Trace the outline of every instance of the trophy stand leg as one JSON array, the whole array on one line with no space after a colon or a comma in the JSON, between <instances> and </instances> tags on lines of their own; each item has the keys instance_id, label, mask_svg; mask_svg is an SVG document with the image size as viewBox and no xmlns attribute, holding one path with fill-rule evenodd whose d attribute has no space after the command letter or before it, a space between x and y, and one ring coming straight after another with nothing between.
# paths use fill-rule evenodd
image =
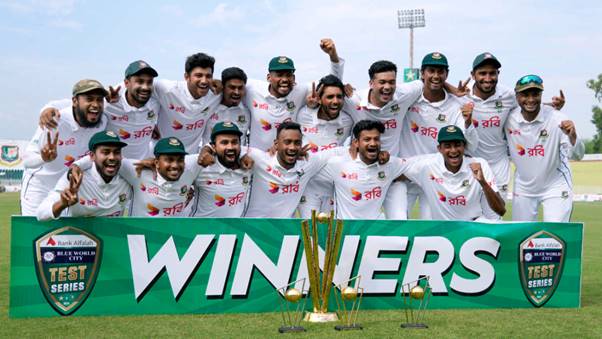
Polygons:
<instances>
[{"instance_id":1,"label":"trophy stand leg","mask_svg":"<svg viewBox=\"0 0 602 339\"><path fill-rule=\"evenodd\" d=\"M429 327L425 324L421 323L404 323L406 324L401 324L401 328L411 328L424 329Z\"/></svg>"},{"instance_id":2,"label":"trophy stand leg","mask_svg":"<svg viewBox=\"0 0 602 339\"><path fill-rule=\"evenodd\" d=\"M360 325L362 324L354 324L350 325L337 325L335 326L335 330L339 331L352 330L363 330L363 327Z\"/></svg>"},{"instance_id":3,"label":"trophy stand leg","mask_svg":"<svg viewBox=\"0 0 602 339\"><path fill-rule=\"evenodd\" d=\"M280 333L291 333L306 332L306 330L304 327L300 326L283 326L278 329L279 334Z\"/></svg>"}]
</instances>

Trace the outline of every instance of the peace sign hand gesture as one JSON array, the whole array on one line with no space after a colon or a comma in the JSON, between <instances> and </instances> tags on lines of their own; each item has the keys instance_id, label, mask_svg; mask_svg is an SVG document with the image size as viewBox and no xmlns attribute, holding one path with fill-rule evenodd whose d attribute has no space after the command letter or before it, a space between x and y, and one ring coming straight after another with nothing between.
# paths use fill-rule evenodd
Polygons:
<instances>
[{"instance_id":1,"label":"peace sign hand gesture","mask_svg":"<svg viewBox=\"0 0 602 339\"><path fill-rule=\"evenodd\" d=\"M317 93L316 90L315 82L312 82L312 89L310 95L308 95L306 99L306 103L307 107L314 109L318 107L319 107L319 98Z\"/></svg>"},{"instance_id":2,"label":"peace sign hand gesture","mask_svg":"<svg viewBox=\"0 0 602 339\"><path fill-rule=\"evenodd\" d=\"M47 135L47 142L41 150L41 156L44 162L50 162L57 158L57 149L59 132L58 131L56 132L54 137L54 141L53 142L51 138L51 134L48 130Z\"/></svg>"}]
</instances>

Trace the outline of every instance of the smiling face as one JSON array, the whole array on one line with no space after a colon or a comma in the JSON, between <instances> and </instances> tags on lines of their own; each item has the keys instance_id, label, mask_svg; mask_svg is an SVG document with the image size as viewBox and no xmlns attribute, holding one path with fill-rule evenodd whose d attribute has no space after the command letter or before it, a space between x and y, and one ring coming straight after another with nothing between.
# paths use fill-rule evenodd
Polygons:
<instances>
[{"instance_id":1,"label":"smiling face","mask_svg":"<svg viewBox=\"0 0 602 339\"><path fill-rule=\"evenodd\" d=\"M206 95L210 89L210 85L213 80L213 72L212 68L208 67L205 68L201 67L194 67L189 73L185 73L185 80L186 80L188 89L192 96L196 99L200 98Z\"/></svg>"},{"instance_id":2,"label":"smiling face","mask_svg":"<svg viewBox=\"0 0 602 339\"><path fill-rule=\"evenodd\" d=\"M516 98L519 105L524 113L535 116L539 113L541 103L542 95L542 91L535 88L531 88L516 94Z\"/></svg>"},{"instance_id":3,"label":"smiling face","mask_svg":"<svg viewBox=\"0 0 602 339\"><path fill-rule=\"evenodd\" d=\"M475 94L479 96L479 97L483 96L487 97L494 93L498 80L499 71L494 65L486 64L477 68L471 72L472 77L475 83Z\"/></svg>"},{"instance_id":4,"label":"smiling face","mask_svg":"<svg viewBox=\"0 0 602 339\"><path fill-rule=\"evenodd\" d=\"M151 97L153 85L153 76L148 74L140 73L142 74L133 75L125 79L124 83L127 91L126 97L129 104L135 107L141 107L145 105Z\"/></svg>"},{"instance_id":5,"label":"smiling face","mask_svg":"<svg viewBox=\"0 0 602 339\"><path fill-rule=\"evenodd\" d=\"M320 110L323 114L323 115L331 120L337 118L343 106L344 94L342 90L338 87L333 86L325 87L321 93L320 100Z\"/></svg>"},{"instance_id":6,"label":"smiling face","mask_svg":"<svg viewBox=\"0 0 602 339\"><path fill-rule=\"evenodd\" d=\"M444 67L430 66L426 66L421 72L421 74L424 84L425 89L432 91L439 91L443 90L445 81L446 81L448 73L447 69Z\"/></svg>"},{"instance_id":7,"label":"smiling face","mask_svg":"<svg viewBox=\"0 0 602 339\"><path fill-rule=\"evenodd\" d=\"M445 166L450 172L455 173L459 170L462 165L465 147L465 142L458 140L454 141L444 141L440 143L437 147L439 151L442 155L444 159Z\"/></svg>"},{"instance_id":8,"label":"smiling face","mask_svg":"<svg viewBox=\"0 0 602 339\"><path fill-rule=\"evenodd\" d=\"M229 79L223 86L223 98L222 102L224 106L230 107L234 107L239 105L243 98L245 94L245 84L243 80L239 79Z\"/></svg>"},{"instance_id":9,"label":"smiling face","mask_svg":"<svg viewBox=\"0 0 602 339\"><path fill-rule=\"evenodd\" d=\"M267 79L270 84L269 87L269 92L274 96L278 98L287 96L292 90L294 86L295 80L295 76L293 71L289 70L281 70L277 71L270 71L267 76Z\"/></svg>"},{"instance_id":10,"label":"smiling face","mask_svg":"<svg viewBox=\"0 0 602 339\"><path fill-rule=\"evenodd\" d=\"M164 178L169 181L176 181L180 178L183 173L185 166L185 156L182 154L160 154L155 160L155 166L158 173Z\"/></svg>"},{"instance_id":11,"label":"smiling face","mask_svg":"<svg viewBox=\"0 0 602 339\"><path fill-rule=\"evenodd\" d=\"M385 105L392 100L396 89L396 71L385 71L387 72L376 73L369 83L370 87L370 95L369 102L377 107L381 107Z\"/></svg>"},{"instance_id":12,"label":"smiling face","mask_svg":"<svg viewBox=\"0 0 602 339\"><path fill-rule=\"evenodd\" d=\"M108 144L106 145L98 145L90 156L94 162L98 172L105 181L105 182L109 182L116 175L117 175L120 167L122 158L121 151L122 146L112 145Z\"/></svg>"},{"instance_id":13,"label":"smiling face","mask_svg":"<svg viewBox=\"0 0 602 339\"><path fill-rule=\"evenodd\" d=\"M100 122L104 107L104 93L99 90L96 90L77 95L72 100L75 118L81 127L91 127L95 126Z\"/></svg>"},{"instance_id":14,"label":"smiling face","mask_svg":"<svg viewBox=\"0 0 602 339\"><path fill-rule=\"evenodd\" d=\"M237 167L240 154L241 150L240 143L240 137L235 134L220 134L215 136L215 141L214 148L218 158L219 162L224 166L232 169Z\"/></svg>"},{"instance_id":15,"label":"smiling face","mask_svg":"<svg viewBox=\"0 0 602 339\"><path fill-rule=\"evenodd\" d=\"M278 159L281 165L285 168L289 169L293 167L296 163L297 159L302 148L302 134L298 130L294 129L283 129L280 133L276 139L275 144L277 152Z\"/></svg>"},{"instance_id":16,"label":"smiling face","mask_svg":"<svg viewBox=\"0 0 602 339\"><path fill-rule=\"evenodd\" d=\"M367 164L371 164L377 161L381 143L380 138L381 133L375 128L368 130L362 130L360 133L358 138L353 141L358 150L358 153L362 161Z\"/></svg>"}]
</instances>

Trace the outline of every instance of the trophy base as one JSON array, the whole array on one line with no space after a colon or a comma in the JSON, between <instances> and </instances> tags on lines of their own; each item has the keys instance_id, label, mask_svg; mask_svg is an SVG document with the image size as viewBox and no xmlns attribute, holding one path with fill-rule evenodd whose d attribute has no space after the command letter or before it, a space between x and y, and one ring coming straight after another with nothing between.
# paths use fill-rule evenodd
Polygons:
<instances>
[{"instance_id":1,"label":"trophy base","mask_svg":"<svg viewBox=\"0 0 602 339\"><path fill-rule=\"evenodd\" d=\"M337 325L335 326L335 330L339 331L352 330L363 330L363 327L359 324L353 324L351 325Z\"/></svg>"},{"instance_id":2,"label":"trophy base","mask_svg":"<svg viewBox=\"0 0 602 339\"><path fill-rule=\"evenodd\" d=\"M425 324L421 323L403 323L405 324L401 324L401 328L411 328L424 329L429 327Z\"/></svg>"},{"instance_id":3,"label":"trophy base","mask_svg":"<svg viewBox=\"0 0 602 339\"><path fill-rule=\"evenodd\" d=\"M339 320L337 314L333 312L322 313L318 312L307 312L304 318L304 321L312 322L317 323L332 322L337 321Z\"/></svg>"},{"instance_id":4,"label":"trophy base","mask_svg":"<svg viewBox=\"0 0 602 339\"><path fill-rule=\"evenodd\" d=\"M306 330L304 327L300 326L283 326L278 329L279 334L280 333L291 333L306 332Z\"/></svg>"}]
</instances>

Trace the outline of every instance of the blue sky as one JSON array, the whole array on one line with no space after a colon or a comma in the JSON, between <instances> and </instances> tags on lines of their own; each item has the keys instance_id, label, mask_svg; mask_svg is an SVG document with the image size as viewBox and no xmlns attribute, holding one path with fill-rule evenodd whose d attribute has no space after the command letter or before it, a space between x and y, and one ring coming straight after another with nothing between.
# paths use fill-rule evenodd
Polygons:
<instances>
[{"instance_id":1,"label":"blue sky","mask_svg":"<svg viewBox=\"0 0 602 339\"><path fill-rule=\"evenodd\" d=\"M345 80L358 88L366 88L368 80L367 69L374 60L391 59L401 68L408 66L408 31L397 29L397 9L425 8L426 27L415 30L415 66L428 52L439 51L446 55L450 63L449 81L455 83L468 77L472 61L477 54L488 51L496 55L502 64L500 83L511 87L521 75L533 73L543 76L545 87L544 98L549 99L563 88L568 101L563 111L575 121L581 137L590 137L596 132L591 121L591 106L597 103L584 82L602 72L602 6L596 1L520 1L486 2L458 1L312 1L173 1L0 0L0 74L2 78L0 90L0 138L29 139L34 132L40 108L49 100L70 97L72 85L81 78L95 78L107 85L119 82L128 63L142 58L157 69L162 78L183 79L185 57L200 50L216 57L216 76L226 67L239 66L252 78L265 79L268 59L276 55L287 55L295 60L298 81L308 82L319 78L328 72L328 58L318 47L319 38L333 37L340 55L346 59Z\"/></svg>"}]
</instances>

